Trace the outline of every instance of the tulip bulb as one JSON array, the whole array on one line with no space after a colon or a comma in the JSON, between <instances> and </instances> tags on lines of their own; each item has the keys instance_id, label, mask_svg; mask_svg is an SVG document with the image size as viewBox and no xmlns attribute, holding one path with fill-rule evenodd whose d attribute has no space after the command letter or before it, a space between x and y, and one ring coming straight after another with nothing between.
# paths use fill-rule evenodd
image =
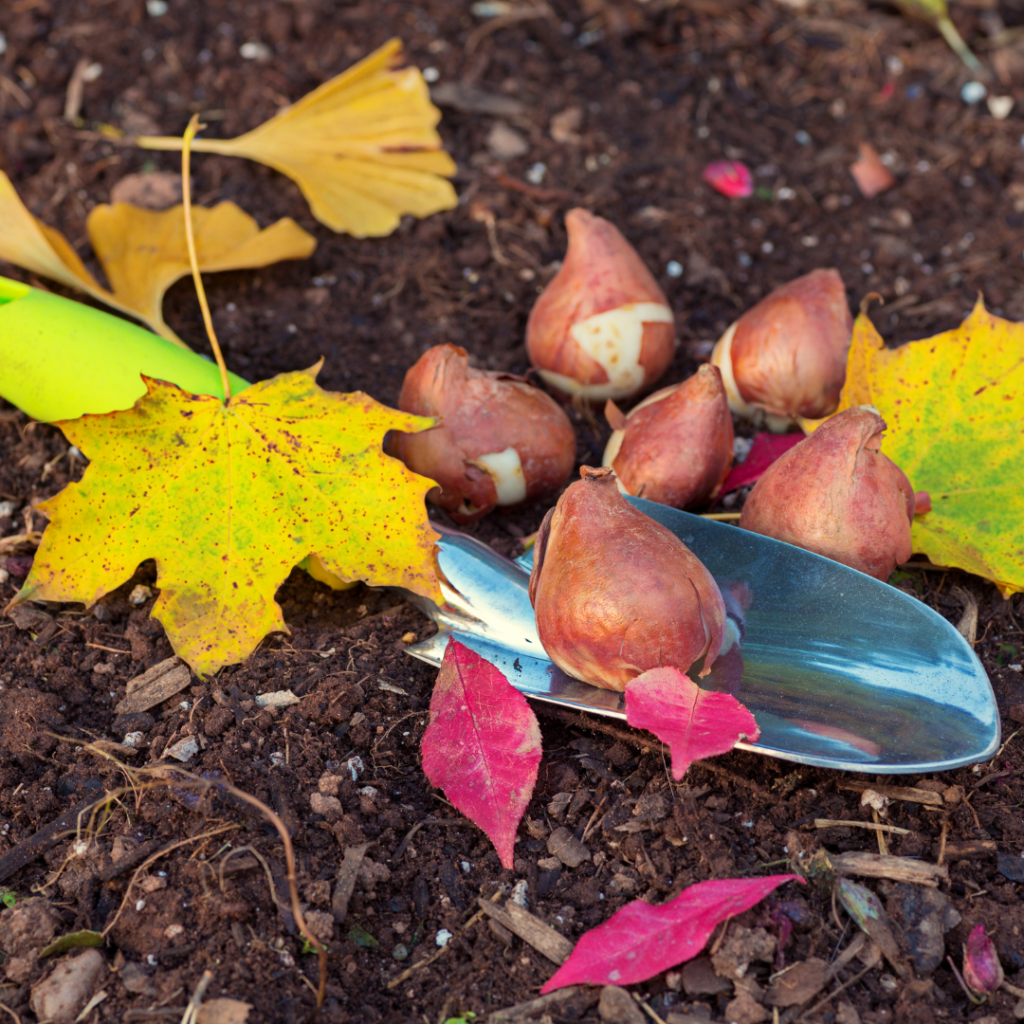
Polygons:
<instances>
[{"instance_id":1,"label":"tulip bulb","mask_svg":"<svg viewBox=\"0 0 1024 1024\"><path fill-rule=\"evenodd\" d=\"M551 397L517 377L470 368L466 350L452 345L439 345L428 350L406 374L398 405L404 412L441 417L440 425L420 433L395 432L389 440L388 452L402 460L412 471L436 481L439 486L427 493L430 501L449 511L457 521L470 521L498 506L514 505L556 492L567 481L575 462L575 435L567 415Z\"/></svg>"},{"instance_id":2,"label":"tulip bulb","mask_svg":"<svg viewBox=\"0 0 1024 1024\"><path fill-rule=\"evenodd\" d=\"M619 492L612 469L581 468L581 479L570 486L545 518L537 537L529 591L541 642L553 662L566 673L597 686L622 691L632 679L649 669L668 665L684 671L704 656L702 676L708 673L722 646L726 612L721 592L708 570L675 534L634 508Z\"/></svg>"},{"instance_id":3,"label":"tulip bulb","mask_svg":"<svg viewBox=\"0 0 1024 1024\"><path fill-rule=\"evenodd\" d=\"M562 393L592 401L629 398L659 380L671 362L676 347L673 314L661 289L639 256L613 224L580 208L567 213L568 249L561 268L534 305L527 324L526 342L529 358L547 384Z\"/></svg>"},{"instance_id":4,"label":"tulip bulb","mask_svg":"<svg viewBox=\"0 0 1024 1024\"><path fill-rule=\"evenodd\" d=\"M846 410L821 424L816 431L777 459L756 482L745 503L739 523L740 527L816 552L884 581L889 577L897 564L906 561L912 553L911 526L915 509L915 495L905 474L879 450L886 423L873 407L863 406Z\"/></svg>"},{"instance_id":5,"label":"tulip bulb","mask_svg":"<svg viewBox=\"0 0 1024 1024\"><path fill-rule=\"evenodd\" d=\"M747 419L765 419L769 428L783 433L796 418L823 418L836 410L844 382L853 324L839 272L819 269L777 288L732 324L717 342L710 360L720 369L732 412Z\"/></svg>"},{"instance_id":6,"label":"tulip bulb","mask_svg":"<svg viewBox=\"0 0 1024 1024\"><path fill-rule=\"evenodd\" d=\"M994 994L1003 985L1004 973L994 944L985 932L984 925L978 924L970 933L963 949L963 978L970 990L980 997Z\"/></svg>"},{"instance_id":7,"label":"tulip bulb","mask_svg":"<svg viewBox=\"0 0 1024 1024\"><path fill-rule=\"evenodd\" d=\"M606 414L614 430L604 453L603 464L614 469L619 488L624 493L683 509L710 503L718 495L732 465L734 440L733 424L720 372L716 367L704 363L687 381L660 390L644 400L625 417L609 399Z\"/></svg>"}]
</instances>

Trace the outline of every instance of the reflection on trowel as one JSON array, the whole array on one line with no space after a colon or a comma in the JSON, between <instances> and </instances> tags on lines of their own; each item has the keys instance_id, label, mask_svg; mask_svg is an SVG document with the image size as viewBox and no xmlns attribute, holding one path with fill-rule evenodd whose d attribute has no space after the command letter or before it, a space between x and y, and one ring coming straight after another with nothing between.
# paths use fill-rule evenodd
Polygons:
<instances>
[{"instance_id":1,"label":"reflection on trowel","mask_svg":"<svg viewBox=\"0 0 1024 1024\"><path fill-rule=\"evenodd\" d=\"M770 539L640 499L631 499L638 507L678 535L706 565L719 582L729 610L734 644L716 660L702 687L732 693L754 713L761 731L759 742L739 747L806 764L878 773L905 773L944 770L986 759L999 747L999 720L992 690L983 668L964 638L943 618L909 595L828 559ZM409 654L438 665L450 634L499 667L515 687L529 696L571 708L624 719L623 695L569 678L549 661L538 638L527 591L530 555L514 563L466 535L446 530L438 547L445 607L416 598L416 604L439 625L438 635L406 649Z\"/></svg>"}]
</instances>

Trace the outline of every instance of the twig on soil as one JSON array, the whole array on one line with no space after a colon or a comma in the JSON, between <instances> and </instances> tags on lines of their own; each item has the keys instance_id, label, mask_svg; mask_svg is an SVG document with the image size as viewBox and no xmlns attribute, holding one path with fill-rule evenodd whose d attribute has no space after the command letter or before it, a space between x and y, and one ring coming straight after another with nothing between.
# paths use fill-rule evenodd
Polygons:
<instances>
[{"instance_id":1,"label":"twig on soil","mask_svg":"<svg viewBox=\"0 0 1024 1024\"><path fill-rule=\"evenodd\" d=\"M796 1022L796 1024L801 1024L809 1016L815 1013L829 1003L846 989L854 984L866 975L876 965L872 964L864 969L834 990L809 1009L803 1012Z\"/></svg>"},{"instance_id":2,"label":"twig on soil","mask_svg":"<svg viewBox=\"0 0 1024 1024\"><path fill-rule=\"evenodd\" d=\"M194 1024L206 990L213 978L213 972L206 969L198 982L180 1023L183 1024Z\"/></svg>"},{"instance_id":3,"label":"twig on soil","mask_svg":"<svg viewBox=\"0 0 1024 1024\"><path fill-rule=\"evenodd\" d=\"M2 1009L12 1017L17 1024L22 1024L22 1021L19 1015L12 1009L2 1002L0 1002L0 1009Z\"/></svg>"},{"instance_id":4,"label":"twig on soil","mask_svg":"<svg viewBox=\"0 0 1024 1024\"><path fill-rule=\"evenodd\" d=\"M386 984L387 989L392 989L406 980L414 973L421 968L430 965L442 956L454 945L450 939L446 944L434 953L412 965ZM484 910L479 910L469 918L459 931L463 933L485 916ZM495 902L499 899L501 894L499 889L491 898L491 902Z\"/></svg>"},{"instance_id":5,"label":"twig on soil","mask_svg":"<svg viewBox=\"0 0 1024 1024\"><path fill-rule=\"evenodd\" d=\"M848 827L855 827L901 835L910 835L913 831L896 826L866 821L839 819L814 819L815 827L821 829L839 826Z\"/></svg>"}]
</instances>

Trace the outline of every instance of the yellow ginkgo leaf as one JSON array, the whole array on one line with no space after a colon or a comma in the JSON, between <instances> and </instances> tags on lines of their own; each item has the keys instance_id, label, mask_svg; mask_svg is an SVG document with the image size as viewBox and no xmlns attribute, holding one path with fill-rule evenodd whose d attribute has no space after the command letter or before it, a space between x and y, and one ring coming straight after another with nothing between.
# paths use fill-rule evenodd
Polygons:
<instances>
[{"instance_id":1,"label":"yellow ginkgo leaf","mask_svg":"<svg viewBox=\"0 0 1024 1024\"><path fill-rule=\"evenodd\" d=\"M393 69L401 56L401 41L395 38L357 64L328 81L254 130L231 141L196 138L191 150L250 158L268 165L295 180L306 197L316 218L332 229L358 237L383 236L393 232L405 213L421 218L457 205L456 191L446 179L456 169L435 128L441 117L417 68ZM134 140L142 148L180 151L181 138L143 136Z\"/></svg>"},{"instance_id":2,"label":"yellow ginkgo leaf","mask_svg":"<svg viewBox=\"0 0 1024 1024\"><path fill-rule=\"evenodd\" d=\"M183 209L181 205L162 211L153 211L122 203L96 206L86 219L90 240L122 309L147 323L155 332L172 341L181 342L162 318L163 295L177 280L190 274ZM262 267L279 261L309 257L316 246L316 240L288 217L261 231L254 219L232 202L223 202L212 208L192 207L198 266L202 273Z\"/></svg>"},{"instance_id":3,"label":"yellow ginkgo leaf","mask_svg":"<svg viewBox=\"0 0 1024 1024\"><path fill-rule=\"evenodd\" d=\"M8 177L0 170L0 259L39 275L59 282L74 289L84 291L107 304L121 308L114 297L95 280L71 246L60 232L40 222L25 207Z\"/></svg>"},{"instance_id":4,"label":"yellow ginkgo leaf","mask_svg":"<svg viewBox=\"0 0 1024 1024\"><path fill-rule=\"evenodd\" d=\"M905 472L915 490L929 492L932 511L915 516L912 529L913 551L926 554L935 564L958 567L993 581L1006 598L1024 589L1024 493L1020 479L1024 458L1024 326L990 314L980 298L970 316L956 329L889 350L867 316L862 313L856 321L847 366L847 376L837 412L866 403L878 409L888 425L882 451ZM824 421L805 421L803 427L808 433Z\"/></svg>"}]
</instances>

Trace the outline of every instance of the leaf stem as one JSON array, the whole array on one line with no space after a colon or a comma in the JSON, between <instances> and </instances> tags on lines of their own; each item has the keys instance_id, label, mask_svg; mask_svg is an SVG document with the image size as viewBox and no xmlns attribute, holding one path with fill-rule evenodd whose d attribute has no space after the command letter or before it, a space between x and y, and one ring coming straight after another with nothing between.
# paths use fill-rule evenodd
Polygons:
<instances>
[{"instance_id":1,"label":"leaf stem","mask_svg":"<svg viewBox=\"0 0 1024 1024\"><path fill-rule=\"evenodd\" d=\"M199 123L199 114L193 114L182 138L182 185L186 238L192 275L209 340L220 372L225 403L229 403L231 396L230 383L224 358L215 333L209 306L198 266L193 228L190 183L190 154L193 140L198 130L204 126Z\"/></svg>"}]
</instances>

